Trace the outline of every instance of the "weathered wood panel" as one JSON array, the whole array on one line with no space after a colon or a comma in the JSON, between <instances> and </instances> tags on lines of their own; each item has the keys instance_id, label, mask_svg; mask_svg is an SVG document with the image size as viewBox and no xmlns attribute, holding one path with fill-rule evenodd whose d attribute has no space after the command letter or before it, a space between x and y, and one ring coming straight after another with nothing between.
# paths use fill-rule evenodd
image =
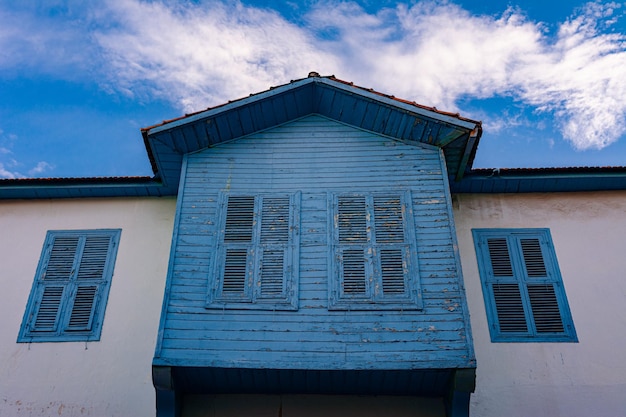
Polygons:
<instances>
[{"instance_id":1,"label":"weathered wood panel","mask_svg":"<svg viewBox=\"0 0 626 417\"><path fill-rule=\"evenodd\" d=\"M465 302L453 245L452 222L439 149L423 145L408 145L318 116L309 116L287 124L202 151L188 156L176 227L178 240L174 244L168 298L155 363L176 365L288 369L400 369L472 367L471 347L462 306ZM411 190L424 309L417 311L328 311L329 268L328 192L359 192L401 190ZM216 247L218 196L219 191L243 193L278 192L301 192L299 311L218 310L205 308L213 256Z\"/></svg>"}]
</instances>

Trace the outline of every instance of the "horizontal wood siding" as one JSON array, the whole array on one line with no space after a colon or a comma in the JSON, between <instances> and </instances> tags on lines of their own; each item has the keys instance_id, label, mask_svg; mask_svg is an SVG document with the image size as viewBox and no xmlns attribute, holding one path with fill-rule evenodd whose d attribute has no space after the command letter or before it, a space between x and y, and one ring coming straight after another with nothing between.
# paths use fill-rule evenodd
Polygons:
<instances>
[{"instance_id":1,"label":"horizontal wood siding","mask_svg":"<svg viewBox=\"0 0 626 417\"><path fill-rule=\"evenodd\" d=\"M427 146L410 146L318 116L308 117L188 156L187 167L178 220L169 298L160 347L154 363L174 365L290 369L402 369L464 367L473 364L468 344L462 306L464 302L453 247L447 197L438 149ZM328 311L328 191L388 191L395 189L411 189L424 308L420 311ZM205 308L212 257L216 244L216 217L219 191L246 193L302 191L298 311L224 310Z\"/></svg>"}]
</instances>

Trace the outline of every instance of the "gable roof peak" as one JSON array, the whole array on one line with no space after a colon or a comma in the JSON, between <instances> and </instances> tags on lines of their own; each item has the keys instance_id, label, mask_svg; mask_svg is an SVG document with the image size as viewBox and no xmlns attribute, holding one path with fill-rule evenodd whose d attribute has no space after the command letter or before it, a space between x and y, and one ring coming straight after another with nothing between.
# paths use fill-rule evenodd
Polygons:
<instances>
[{"instance_id":1,"label":"gable roof peak","mask_svg":"<svg viewBox=\"0 0 626 417\"><path fill-rule=\"evenodd\" d=\"M178 182L182 155L202 149L297 119L310 114L318 114L345 124L410 143L421 143L436 146L444 150L448 171L451 176L460 179L471 165L482 129L481 122L462 117L457 113L444 112L432 107L425 106L368 88L361 87L337 78L333 75L323 76L312 70L307 77L194 113L142 129L144 140L156 176L166 184L172 185Z\"/></svg>"}]
</instances>

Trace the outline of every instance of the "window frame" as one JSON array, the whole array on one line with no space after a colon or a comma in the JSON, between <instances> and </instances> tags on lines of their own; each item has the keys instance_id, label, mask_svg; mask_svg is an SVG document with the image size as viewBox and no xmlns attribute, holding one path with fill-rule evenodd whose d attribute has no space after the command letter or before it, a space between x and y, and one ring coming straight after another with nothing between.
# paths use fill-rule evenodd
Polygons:
<instances>
[{"instance_id":1,"label":"window frame","mask_svg":"<svg viewBox=\"0 0 626 417\"><path fill-rule=\"evenodd\" d=\"M220 192L218 199L217 228L215 250L211 263L206 308L217 309L287 310L292 311L298 310L299 274L300 216L301 193L234 193ZM251 230L242 232L252 234L249 242L229 242L225 240L227 224L229 198L252 198L254 202ZM275 241L272 237L264 238L263 209L265 200L289 199L289 209L288 240L283 243ZM244 286L241 293L228 296L223 289L227 254L228 249L246 253L245 266L245 282L236 284ZM283 251L282 267L283 275L281 295L263 295L262 271L264 258L271 249L276 253ZM274 279L273 285L275 290L277 283Z\"/></svg>"},{"instance_id":2,"label":"window frame","mask_svg":"<svg viewBox=\"0 0 626 417\"><path fill-rule=\"evenodd\" d=\"M122 229L92 229L90 230L51 230L47 232L17 340L18 343L47 342L98 341L101 337L102 327ZM46 290L61 290L55 299L48 298L45 302L54 315L53 319L45 317L46 312L41 310ZM57 239L77 240L73 254L65 254L53 255L53 248L57 252L70 250L61 243L55 246ZM88 254L85 250L89 238L95 239L102 238L109 239L106 254L102 253L102 247L95 243L89 246ZM93 265L88 263L93 261L95 255L96 262L103 262L101 273L98 265L98 279L93 276ZM46 281L46 277L53 270L60 274L70 273L64 278L60 277ZM37 329L40 312L43 316L42 321L49 322L51 326L41 326ZM78 303L75 303L77 294L81 294ZM81 271L85 271L85 276L80 277ZM104 256L104 260L98 260L98 256ZM88 264L82 265L83 259ZM73 262L69 265L70 256Z\"/></svg>"},{"instance_id":3,"label":"window frame","mask_svg":"<svg viewBox=\"0 0 626 417\"><path fill-rule=\"evenodd\" d=\"M416 233L414 224L411 193L409 189L377 192L344 192L328 193L329 287L329 310L349 311L354 310L421 310L423 306L417 251ZM339 198L350 198L365 199L365 232L367 236L366 241L355 243L341 242L339 219ZM402 216L403 241L394 243L380 242L377 239L375 198L398 198ZM343 268L345 263L344 254L348 251L362 251L365 263L363 268L365 289L363 294L350 295L345 293ZM382 252L386 251L401 251L404 293L384 295L384 282L382 270ZM382 215L389 216L389 211Z\"/></svg>"},{"instance_id":4,"label":"window frame","mask_svg":"<svg viewBox=\"0 0 626 417\"><path fill-rule=\"evenodd\" d=\"M574 342L578 341L549 228L503 228L501 229L472 229L490 334L492 342ZM498 304L506 311L507 317L498 314ZM546 331L550 327L562 327L562 331ZM512 330L525 325L526 331ZM555 322L557 310L561 322ZM506 255L501 244L506 241ZM540 293L542 286L545 292ZM493 260L491 252L495 253ZM492 242L491 249L488 241ZM504 330L505 325L510 329Z\"/></svg>"}]
</instances>

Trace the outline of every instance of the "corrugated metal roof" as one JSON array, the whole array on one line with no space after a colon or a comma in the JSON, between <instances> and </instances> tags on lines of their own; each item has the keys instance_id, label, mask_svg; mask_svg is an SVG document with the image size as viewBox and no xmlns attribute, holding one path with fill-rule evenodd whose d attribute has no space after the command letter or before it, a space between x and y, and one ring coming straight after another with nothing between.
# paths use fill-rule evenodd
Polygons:
<instances>
[{"instance_id":1,"label":"corrugated metal roof","mask_svg":"<svg viewBox=\"0 0 626 417\"><path fill-rule=\"evenodd\" d=\"M594 191L626 190L626 167L556 167L554 168L513 168L491 169L472 169L460 182L450 182L451 191L455 193L510 193L543 192Z\"/></svg>"},{"instance_id":2,"label":"corrugated metal roof","mask_svg":"<svg viewBox=\"0 0 626 417\"><path fill-rule=\"evenodd\" d=\"M0 179L0 199L36 199L92 197L123 197L176 195L176 189L167 189L163 184L151 177L144 177L135 176L131 177L98 177L76 178L34 178Z\"/></svg>"}]
</instances>

